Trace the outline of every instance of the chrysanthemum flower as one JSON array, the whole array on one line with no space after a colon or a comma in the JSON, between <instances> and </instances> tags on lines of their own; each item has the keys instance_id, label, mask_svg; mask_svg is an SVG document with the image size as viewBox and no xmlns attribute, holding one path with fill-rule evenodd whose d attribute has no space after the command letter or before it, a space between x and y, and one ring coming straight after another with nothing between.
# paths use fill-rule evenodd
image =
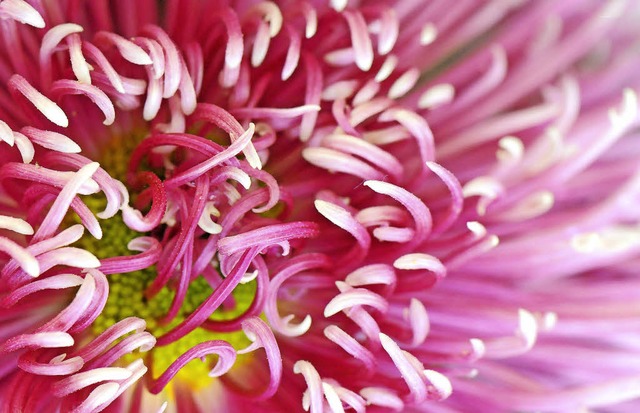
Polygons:
<instances>
[{"instance_id":1,"label":"chrysanthemum flower","mask_svg":"<svg viewBox=\"0 0 640 413\"><path fill-rule=\"evenodd\" d=\"M443 412L572 411L593 407L636 413L640 391L640 283L636 274L640 249L640 137L637 92L640 88L640 8L635 0L354 1L56 0L0 0L0 405L7 412L149 412L420 411Z\"/></svg>"}]
</instances>

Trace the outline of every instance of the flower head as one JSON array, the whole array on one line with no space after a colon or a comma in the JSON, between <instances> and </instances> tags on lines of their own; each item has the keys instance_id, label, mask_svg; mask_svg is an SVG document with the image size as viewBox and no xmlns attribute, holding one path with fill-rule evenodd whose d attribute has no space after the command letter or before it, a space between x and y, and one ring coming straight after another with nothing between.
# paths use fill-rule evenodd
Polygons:
<instances>
[{"instance_id":1,"label":"flower head","mask_svg":"<svg viewBox=\"0 0 640 413\"><path fill-rule=\"evenodd\" d=\"M632 270L640 251L638 108L638 8L634 1L392 1L133 1L129 2L5 0L0 1L0 146L0 338L0 399L9 411L238 411L238 404L252 411L484 411L564 411L628 402L632 412L640 394L638 322L640 291Z\"/></svg>"}]
</instances>

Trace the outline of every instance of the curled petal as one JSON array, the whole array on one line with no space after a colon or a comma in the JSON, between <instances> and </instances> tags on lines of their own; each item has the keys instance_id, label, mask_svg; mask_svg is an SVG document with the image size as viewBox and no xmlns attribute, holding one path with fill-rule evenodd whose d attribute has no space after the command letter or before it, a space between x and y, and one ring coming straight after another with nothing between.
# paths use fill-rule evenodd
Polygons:
<instances>
[{"instance_id":1,"label":"curled petal","mask_svg":"<svg viewBox=\"0 0 640 413\"><path fill-rule=\"evenodd\" d=\"M352 287L376 284L391 285L396 283L396 275L394 269L390 266L386 264L371 264L359 268L348 274L344 281Z\"/></svg>"},{"instance_id":2,"label":"curled petal","mask_svg":"<svg viewBox=\"0 0 640 413\"><path fill-rule=\"evenodd\" d=\"M54 357L49 362L45 363L38 362L36 359L38 352L26 352L18 359L18 367L26 372L37 375L48 376L63 376L75 373L81 369L84 365L84 361L79 357L66 358L66 354Z\"/></svg>"},{"instance_id":3,"label":"curled petal","mask_svg":"<svg viewBox=\"0 0 640 413\"><path fill-rule=\"evenodd\" d=\"M206 197L209 192L210 181L202 176L197 179L194 200L189 216L185 220L176 239L174 247L160 264L158 275L154 280L147 288L147 294L152 296L158 293L167 282L181 259L192 249L193 243L193 237L197 228L197 224L200 216L204 210L206 203ZM180 291L185 291L184 288Z\"/></svg>"},{"instance_id":4,"label":"curled petal","mask_svg":"<svg viewBox=\"0 0 640 413\"><path fill-rule=\"evenodd\" d=\"M358 80L341 80L324 87L321 94L322 100L331 101L335 101L341 99L346 99L354 94L359 84Z\"/></svg>"},{"instance_id":5,"label":"curled petal","mask_svg":"<svg viewBox=\"0 0 640 413\"><path fill-rule=\"evenodd\" d=\"M411 68L405 72L394 82L389 90L388 95L389 98L396 99L400 98L411 91L414 87L418 81L421 73L417 68Z\"/></svg>"},{"instance_id":6,"label":"curled petal","mask_svg":"<svg viewBox=\"0 0 640 413\"><path fill-rule=\"evenodd\" d=\"M96 291L96 280L91 274L87 274L84 279L73 300L68 306L49 321L37 329L36 332L61 331L69 331L72 326L83 316L92 303L94 299Z\"/></svg>"},{"instance_id":7,"label":"curled petal","mask_svg":"<svg viewBox=\"0 0 640 413\"><path fill-rule=\"evenodd\" d=\"M311 413L321 413L323 410L322 406L323 402L322 393L323 395L322 386L322 381L316 369L309 361L299 360L294 364L293 371L297 374L302 374L306 382L310 396L310 409Z\"/></svg>"},{"instance_id":8,"label":"curled petal","mask_svg":"<svg viewBox=\"0 0 640 413\"><path fill-rule=\"evenodd\" d=\"M299 60L300 56L301 40L298 33L295 29L290 26L287 26L287 32L290 42L285 61L281 74L281 79L284 81L290 78L293 73L298 65Z\"/></svg>"},{"instance_id":9,"label":"curled petal","mask_svg":"<svg viewBox=\"0 0 640 413\"><path fill-rule=\"evenodd\" d=\"M322 389L328 404L332 412L337 413L344 413L344 409L342 403L338 394L333 386L329 383L322 381Z\"/></svg>"},{"instance_id":10,"label":"curled petal","mask_svg":"<svg viewBox=\"0 0 640 413\"><path fill-rule=\"evenodd\" d=\"M382 179L385 175L368 164L350 155L330 148L309 147L302 150L302 156L308 162L314 165L332 172L340 172L356 176L362 179Z\"/></svg>"},{"instance_id":11,"label":"curled petal","mask_svg":"<svg viewBox=\"0 0 640 413\"><path fill-rule=\"evenodd\" d=\"M525 197L512 207L505 211L499 214L499 219L509 221L517 221L519 222L534 218L544 214L552 208L554 204L555 196L551 191L544 190L535 192Z\"/></svg>"},{"instance_id":12,"label":"curled petal","mask_svg":"<svg viewBox=\"0 0 640 413\"><path fill-rule=\"evenodd\" d=\"M329 265L329 261L327 257L321 254L306 254L291 259L286 267L273 276L268 288L264 311L267 318L273 329L279 333L288 336L295 337L303 334L311 327L311 318L308 314L301 323L295 327L288 324L294 317L292 314L281 320L277 308L277 294L280 287L285 281L297 274L312 269L325 267Z\"/></svg>"},{"instance_id":13,"label":"curled petal","mask_svg":"<svg viewBox=\"0 0 640 413\"><path fill-rule=\"evenodd\" d=\"M436 371L427 369L422 371L427 380L430 382L432 391L431 390L432 398L435 394L435 400L443 400L449 397L453 390L452 385L449 379L441 373Z\"/></svg>"},{"instance_id":14,"label":"curled petal","mask_svg":"<svg viewBox=\"0 0 640 413\"><path fill-rule=\"evenodd\" d=\"M302 13L305 19L305 38L310 39L316 34L318 21L317 20L317 13L314 7L313 7L306 1L301 4Z\"/></svg>"},{"instance_id":15,"label":"curled petal","mask_svg":"<svg viewBox=\"0 0 640 413\"><path fill-rule=\"evenodd\" d=\"M207 103L202 103L197 106L196 110L192 115L195 120L200 120L210 122L223 130L230 135L241 136L244 130L241 124L227 111L215 105Z\"/></svg>"},{"instance_id":16,"label":"curled petal","mask_svg":"<svg viewBox=\"0 0 640 413\"><path fill-rule=\"evenodd\" d=\"M339 312L355 306L361 306L365 305L373 307L377 309L383 313L387 311L388 307L388 303L383 297L368 290L359 288L353 288L339 294L330 301L326 306L324 310L324 316L329 317L338 313Z\"/></svg>"},{"instance_id":17,"label":"curled petal","mask_svg":"<svg viewBox=\"0 0 640 413\"><path fill-rule=\"evenodd\" d=\"M78 350L74 355L79 357L88 362L94 359L104 351L113 345L113 343L126 334L133 332L142 332L146 327L146 322L142 319L135 317L129 317L119 321L111 326L92 341Z\"/></svg>"},{"instance_id":18,"label":"curled petal","mask_svg":"<svg viewBox=\"0 0 640 413\"><path fill-rule=\"evenodd\" d=\"M382 169L391 174L395 178L399 180L403 173L403 168L399 161L392 155L376 146L356 137L344 134L333 134L323 138L323 144L328 147L361 157L373 164L377 165Z\"/></svg>"},{"instance_id":19,"label":"curled petal","mask_svg":"<svg viewBox=\"0 0 640 413\"><path fill-rule=\"evenodd\" d=\"M92 178L98 186L99 190L102 190L107 199L107 204L104 211L97 213L96 216L101 219L105 219L113 217L118 211L128 198L128 192L121 182L112 178L103 168L98 168ZM73 154L63 155L56 153L50 153L46 155L46 160L57 165L65 166L79 169L93 161L79 154ZM84 194L82 191L80 194Z\"/></svg>"},{"instance_id":20,"label":"curled petal","mask_svg":"<svg viewBox=\"0 0 640 413\"><path fill-rule=\"evenodd\" d=\"M153 63L150 56L139 46L133 42L126 39L125 38L114 33L101 31L95 34L94 40L95 42L109 45L115 45L124 59L136 65L150 65Z\"/></svg>"},{"instance_id":21,"label":"curled petal","mask_svg":"<svg viewBox=\"0 0 640 413\"><path fill-rule=\"evenodd\" d=\"M432 171L444 182L451 194L451 203L449 208L448 215L444 220L437 224L433 233L438 234L443 232L447 229L458 219L463 207L464 198L461 185L455 175L438 164L434 162L427 162L427 167Z\"/></svg>"},{"instance_id":22,"label":"curled petal","mask_svg":"<svg viewBox=\"0 0 640 413\"><path fill-rule=\"evenodd\" d=\"M57 47L66 37L76 33L80 33L84 31L83 27L74 23L63 23L65 24L60 24L48 30L42 39L39 55L39 60L41 68L41 79L44 86L50 86L52 75L51 58Z\"/></svg>"},{"instance_id":23,"label":"curled petal","mask_svg":"<svg viewBox=\"0 0 640 413\"><path fill-rule=\"evenodd\" d=\"M19 234L26 235L33 235L34 231L31 225L22 219L4 215L0 215L0 229L6 229Z\"/></svg>"},{"instance_id":24,"label":"curled petal","mask_svg":"<svg viewBox=\"0 0 640 413\"><path fill-rule=\"evenodd\" d=\"M487 358L498 359L510 357L525 353L532 348L536 341L539 327L533 314L526 310L520 309L518 314L519 322L514 337L506 337L489 340L484 340L486 350L485 355Z\"/></svg>"},{"instance_id":25,"label":"curled petal","mask_svg":"<svg viewBox=\"0 0 640 413\"><path fill-rule=\"evenodd\" d=\"M7 254L30 276L35 277L39 276L41 272L41 269L37 259L27 250L8 238L0 237L0 252L3 252Z\"/></svg>"},{"instance_id":26,"label":"curled petal","mask_svg":"<svg viewBox=\"0 0 640 413\"><path fill-rule=\"evenodd\" d=\"M270 45L269 27L267 23L261 20L258 24L257 33L256 32L251 58L251 63L254 68L260 66L266 57L268 51L269 43Z\"/></svg>"},{"instance_id":27,"label":"curled petal","mask_svg":"<svg viewBox=\"0 0 640 413\"><path fill-rule=\"evenodd\" d=\"M45 28L45 21L37 10L27 2L23 0L4 0L0 5L0 17L8 17L21 23L30 25L37 28Z\"/></svg>"},{"instance_id":28,"label":"curled petal","mask_svg":"<svg viewBox=\"0 0 640 413\"><path fill-rule=\"evenodd\" d=\"M44 212L45 205L55 201L59 193L56 189L49 186L39 185L33 185L25 192L25 196L22 201L28 205L35 200L35 203L30 212L30 217L35 217ZM71 209L77 214L81 222L81 226L87 229L92 236L97 239L101 239L103 234L99 222L91 211L76 194L73 198L70 204Z\"/></svg>"},{"instance_id":29,"label":"curled petal","mask_svg":"<svg viewBox=\"0 0 640 413\"><path fill-rule=\"evenodd\" d=\"M462 191L463 196L466 198L478 196L479 200L477 206L477 211L480 216L483 216L486 212L488 206L506 191L502 183L490 176L479 176L469 181L463 186Z\"/></svg>"},{"instance_id":30,"label":"curled petal","mask_svg":"<svg viewBox=\"0 0 640 413\"><path fill-rule=\"evenodd\" d=\"M148 332L144 331L135 333L124 338L104 353L95 359L90 363L87 364L87 368L97 368L100 366L111 365L126 356L131 354L137 350L144 352L151 350L156 345L156 338Z\"/></svg>"},{"instance_id":31,"label":"curled petal","mask_svg":"<svg viewBox=\"0 0 640 413\"><path fill-rule=\"evenodd\" d=\"M229 255L255 247L261 250L272 245L276 245L288 240L295 239L311 238L318 235L318 228L316 224L312 222L294 222L292 223L278 224L266 226L237 235L225 237L219 241L218 246L220 254Z\"/></svg>"},{"instance_id":32,"label":"curled petal","mask_svg":"<svg viewBox=\"0 0 640 413\"><path fill-rule=\"evenodd\" d=\"M38 256L38 260L41 266L41 271L43 272L57 265L64 265L84 269L101 267L100 261L91 252L81 249L73 247L65 247L50 251Z\"/></svg>"},{"instance_id":33,"label":"curled petal","mask_svg":"<svg viewBox=\"0 0 640 413\"><path fill-rule=\"evenodd\" d=\"M222 227L217 223L212 220L211 216L220 216L219 210L214 206L212 202L207 202L198 222L198 226L204 231L208 233L213 235L218 234L222 232Z\"/></svg>"},{"instance_id":34,"label":"curled petal","mask_svg":"<svg viewBox=\"0 0 640 413\"><path fill-rule=\"evenodd\" d=\"M23 163L29 163L32 161L35 154L35 149L33 145L29 139L21 133L17 132L13 132L13 136L15 137L15 143L20 153Z\"/></svg>"},{"instance_id":35,"label":"curled petal","mask_svg":"<svg viewBox=\"0 0 640 413\"><path fill-rule=\"evenodd\" d=\"M151 121L155 118L159 111L162 103L162 83L160 79L155 79L151 78L148 83L147 88L146 98L143 110L143 119L147 121Z\"/></svg>"},{"instance_id":36,"label":"curled petal","mask_svg":"<svg viewBox=\"0 0 640 413\"><path fill-rule=\"evenodd\" d=\"M52 348L69 347L74 344L74 340L72 336L65 332L55 331L43 332L29 334L25 334L12 337L0 346L0 353L7 353L26 348Z\"/></svg>"},{"instance_id":37,"label":"curled petal","mask_svg":"<svg viewBox=\"0 0 640 413\"><path fill-rule=\"evenodd\" d=\"M306 69L306 75L307 81L304 100L305 106L310 107L314 106L320 108L323 86L323 73L321 65L315 57L311 54L306 53L304 56L304 62ZM314 132L319 112L314 109L302 115L300 126L300 139L303 141L308 141Z\"/></svg>"},{"instance_id":38,"label":"curled petal","mask_svg":"<svg viewBox=\"0 0 640 413\"><path fill-rule=\"evenodd\" d=\"M90 67L82 53L82 42L80 36L77 34L73 34L67 37L67 45L68 43L72 69L79 83L89 85L91 84Z\"/></svg>"},{"instance_id":39,"label":"curled petal","mask_svg":"<svg viewBox=\"0 0 640 413\"><path fill-rule=\"evenodd\" d=\"M187 44L185 53L190 75L196 94L200 93L202 86L204 74L204 59L201 46L197 43L192 43L188 45Z\"/></svg>"},{"instance_id":40,"label":"curled petal","mask_svg":"<svg viewBox=\"0 0 640 413\"><path fill-rule=\"evenodd\" d=\"M364 363L368 370L373 370L375 363L375 359L373 353L366 348L350 335L336 325L330 325L324 329L324 335L330 340L337 344L346 352Z\"/></svg>"},{"instance_id":41,"label":"curled petal","mask_svg":"<svg viewBox=\"0 0 640 413\"><path fill-rule=\"evenodd\" d=\"M125 368L117 367L104 367L102 368L98 368L88 371L77 373L71 376L61 380L53 384L51 389L53 394L59 397L63 397L72 393L80 390L94 384L106 381L114 381L127 379L132 375L131 371Z\"/></svg>"},{"instance_id":42,"label":"curled petal","mask_svg":"<svg viewBox=\"0 0 640 413\"><path fill-rule=\"evenodd\" d=\"M427 387L422 376L411 363L411 362L393 339L381 332L379 336L383 348L387 352L390 357L408 386L410 391L413 396L414 402L419 403L427 399Z\"/></svg>"},{"instance_id":43,"label":"curled petal","mask_svg":"<svg viewBox=\"0 0 640 413\"><path fill-rule=\"evenodd\" d=\"M378 53L381 55L386 55L392 50L397 40L399 32L399 20L394 10L392 9L386 9L381 13L380 22L380 30L378 42Z\"/></svg>"},{"instance_id":44,"label":"curled petal","mask_svg":"<svg viewBox=\"0 0 640 413\"><path fill-rule=\"evenodd\" d=\"M219 340L214 340L201 343L193 347L177 358L158 379L152 381L148 391L154 394L158 394L169 382L174 377L177 372L189 362L197 358L203 358L207 355L214 354L219 357L218 361L214 368L209 373L209 377L218 377L226 373L232 367L235 362L236 356L236 352L229 343Z\"/></svg>"},{"instance_id":45,"label":"curled petal","mask_svg":"<svg viewBox=\"0 0 640 413\"><path fill-rule=\"evenodd\" d=\"M140 251L141 253L134 256L112 257L101 260L100 270L105 274L124 273L141 270L149 267L159 261L162 253L162 247L158 241L152 237L139 237L130 241L126 248L133 251Z\"/></svg>"},{"instance_id":46,"label":"curled petal","mask_svg":"<svg viewBox=\"0 0 640 413\"><path fill-rule=\"evenodd\" d=\"M262 347L265 349L266 355L270 370L270 383L264 392L257 397L261 400L269 398L275 393L279 386L282 374L282 360L279 348L272 331L261 318L255 317L246 319L242 323L243 330L249 339L253 341L251 345L244 349L238 351L238 354L244 354Z\"/></svg>"},{"instance_id":47,"label":"curled petal","mask_svg":"<svg viewBox=\"0 0 640 413\"><path fill-rule=\"evenodd\" d=\"M418 107L422 109L433 109L451 102L455 95L455 90L452 84L446 83L442 83L432 86L422 93L418 102Z\"/></svg>"},{"instance_id":48,"label":"curled petal","mask_svg":"<svg viewBox=\"0 0 640 413\"><path fill-rule=\"evenodd\" d=\"M77 408L72 411L72 413L80 413L100 411L100 406L105 405L112 401L118 394L121 387L118 383L111 382L101 384L94 388L88 396Z\"/></svg>"},{"instance_id":49,"label":"curled petal","mask_svg":"<svg viewBox=\"0 0 640 413\"><path fill-rule=\"evenodd\" d=\"M77 153L81 152L80 146L71 139L64 135L56 132L38 129L33 127L28 126L21 129L22 133L29 138L31 142L48 149L63 153Z\"/></svg>"},{"instance_id":50,"label":"curled petal","mask_svg":"<svg viewBox=\"0 0 640 413\"><path fill-rule=\"evenodd\" d=\"M197 104L197 94L194 83L185 62L181 59L182 76L180 82L179 87L181 103L182 112L186 115L190 115L195 111Z\"/></svg>"},{"instance_id":51,"label":"curled petal","mask_svg":"<svg viewBox=\"0 0 640 413\"><path fill-rule=\"evenodd\" d=\"M165 62L163 54L163 50L161 46L157 41L144 37L140 37L133 39L134 43L146 49L152 61L153 79L160 79L164 75L165 69Z\"/></svg>"},{"instance_id":52,"label":"curled petal","mask_svg":"<svg viewBox=\"0 0 640 413\"><path fill-rule=\"evenodd\" d=\"M249 144L255 128L255 124L251 123L247 131L241 134L239 138L232 142L231 145L221 152L209 159L165 181L165 186L167 187L180 185L190 181L204 174L216 166L234 157L240 152Z\"/></svg>"},{"instance_id":53,"label":"curled petal","mask_svg":"<svg viewBox=\"0 0 640 413\"><path fill-rule=\"evenodd\" d=\"M59 106L37 90L23 77L18 74L13 74L9 80L8 84L9 90L15 95L17 91L26 98L48 119L53 123L62 127L66 127L69 125L69 121L64 111Z\"/></svg>"},{"instance_id":54,"label":"curled petal","mask_svg":"<svg viewBox=\"0 0 640 413\"><path fill-rule=\"evenodd\" d=\"M40 61L42 63L51 56L58 45L65 37L75 33L80 33L84 31L83 27L77 24L71 23L64 23L56 26L47 31L42 40L40 51Z\"/></svg>"},{"instance_id":55,"label":"curled petal","mask_svg":"<svg viewBox=\"0 0 640 413\"><path fill-rule=\"evenodd\" d=\"M223 87L230 87L234 85L237 79L244 52L244 45L242 29L240 23L237 13L230 6L220 11L220 17L225 27L227 36L227 41L225 49L225 64L221 83Z\"/></svg>"},{"instance_id":56,"label":"curled petal","mask_svg":"<svg viewBox=\"0 0 640 413\"><path fill-rule=\"evenodd\" d=\"M247 16L258 15L269 24L269 36L273 38L280 32L283 24L283 16L281 11L277 4L271 1L263 1L252 6L247 12Z\"/></svg>"},{"instance_id":57,"label":"curled petal","mask_svg":"<svg viewBox=\"0 0 640 413\"><path fill-rule=\"evenodd\" d=\"M374 229L373 232L374 237L381 241L390 242L405 243L411 241L415 235L415 231L409 228L400 228L387 226L383 226Z\"/></svg>"},{"instance_id":58,"label":"curled petal","mask_svg":"<svg viewBox=\"0 0 640 413\"><path fill-rule=\"evenodd\" d=\"M147 232L158 226L166 210L167 200L163 184L155 174L148 172L143 172L138 176L141 180L150 185L152 192L153 201L149 212L143 217L140 212L126 205L122 208L123 220L128 227L139 232Z\"/></svg>"},{"instance_id":59,"label":"curled petal","mask_svg":"<svg viewBox=\"0 0 640 413\"><path fill-rule=\"evenodd\" d=\"M349 26L356 65L363 71L368 71L371 67L374 59L372 42L371 41L364 18L360 12L345 11L343 14Z\"/></svg>"},{"instance_id":60,"label":"curled petal","mask_svg":"<svg viewBox=\"0 0 640 413\"><path fill-rule=\"evenodd\" d=\"M2 299L1 303L2 307L7 308L12 306L24 298L34 293L46 290L54 290L70 288L80 286L83 282L82 278L73 274L60 274L43 279L37 280L27 284L14 290L7 296Z\"/></svg>"},{"instance_id":61,"label":"curled petal","mask_svg":"<svg viewBox=\"0 0 640 413\"><path fill-rule=\"evenodd\" d=\"M73 326L68 330L72 333L82 332L93 323L94 320L102 313L108 297L109 289L108 281L103 273L95 269L88 269L86 277L91 277L94 279L96 286L90 304Z\"/></svg>"},{"instance_id":62,"label":"curled petal","mask_svg":"<svg viewBox=\"0 0 640 413\"><path fill-rule=\"evenodd\" d=\"M367 85L373 85L370 93L374 95L378 86L375 82L369 82L354 98L354 100L359 99L365 100L363 102L359 102L351 111L348 117L349 124L354 127L358 126L367 120L389 108L393 104L393 100L385 98L369 98L367 91Z\"/></svg>"},{"instance_id":63,"label":"curled petal","mask_svg":"<svg viewBox=\"0 0 640 413\"><path fill-rule=\"evenodd\" d=\"M414 112L405 109L397 108L391 108L382 113L379 117L379 120L385 122L394 120L399 123L413 135L417 142L421 158L426 166L426 162L433 160L435 155L434 142L433 133L424 118Z\"/></svg>"},{"instance_id":64,"label":"curled petal","mask_svg":"<svg viewBox=\"0 0 640 413\"><path fill-rule=\"evenodd\" d=\"M73 172L62 172L35 165L9 162L0 167L0 180L11 178L37 182L46 184L61 188L76 174ZM80 186L78 193L82 195L89 195L97 192L101 189L94 180L89 179Z\"/></svg>"},{"instance_id":65,"label":"curled petal","mask_svg":"<svg viewBox=\"0 0 640 413\"><path fill-rule=\"evenodd\" d=\"M394 261L394 267L398 269L407 270L415 270L424 269L434 272L437 278L443 278L446 274L446 268L439 259L428 254L418 253L410 253L402 256Z\"/></svg>"},{"instance_id":66,"label":"curled petal","mask_svg":"<svg viewBox=\"0 0 640 413\"><path fill-rule=\"evenodd\" d=\"M280 199L280 188L276 179L268 173L255 168L244 168L241 170L248 175L261 181L265 184L269 191L269 200L262 206L257 208L253 208L251 212L258 213L262 213L268 211L274 207ZM250 188L245 185L246 190Z\"/></svg>"},{"instance_id":67,"label":"curled petal","mask_svg":"<svg viewBox=\"0 0 640 413\"><path fill-rule=\"evenodd\" d=\"M337 226L345 230L355 238L361 251L360 255L364 256L370 247L371 239L365 228L352 216L350 212L338 205L323 200L317 199L314 204L319 213Z\"/></svg>"},{"instance_id":68,"label":"curled petal","mask_svg":"<svg viewBox=\"0 0 640 413\"><path fill-rule=\"evenodd\" d=\"M362 209L356 215L356 219L366 227L377 226L386 226L392 223L403 224L408 217L406 210L396 206L380 205L378 206L374 206Z\"/></svg>"},{"instance_id":69,"label":"curled petal","mask_svg":"<svg viewBox=\"0 0 640 413\"><path fill-rule=\"evenodd\" d=\"M392 74L396 67L398 63L398 57L392 54L387 56L387 57L378 71L374 79L377 82L382 82L388 78Z\"/></svg>"},{"instance_id":70,"label":"curled petal","mask_svg":"<svg viewBox=\"0 0 640 413\"><path fill-rule=\"evenodd\" d=\"M115 121L115 109L113 103L105 93L100 89L98 87L71 80L62 79L54 82L51 88L51 93L53 96L58 98L65 95L73 94L77 95L81 94L87 97L101 110L105 117L103 124L109 126Z\"/></svg>"},{"instance_id":71,"label":"curled petal","mask_svg":"<svg viewBox=\"0 0 640 413\"><path fill-rule=\"evenodd\" d=\"M98 162L93 162L81 167L65 185L42 222L38 230L34 236L33 241L39 241L48 237L53 234L55 230L62 221L74 197L80 192L81 188L93 175L99 167Z\"/></svg>"},{"instance_id":72,"label":"curled petal","mask_svg":"<svg viewBox=\"0 0 640 413\"><path fill-rule=\"evenodd\" d=\"M35 257L45 252L71 244L77 241L81 237L84 232L83 225L77 224L69 228L50 238L44 240L40 242L31 244L31 245L25 249ZM14 260L10 260L4 267L0 273L0 277L4 277L15 272L18 267L18 263Z\"/></svg>"},{"instance_id":73,"label":"curled petal","mask_svg":"<svg viewBox=\"0 0 640 413\"><path fill-rule=\"evenodd\" d=\"M125 91L122 80L120 76L113 67L109 61L99 49L89 42L83 42L83 51L87 57L93 61L97 67L99 67L110 83L117 92L124 94Z\"/></svg>"},{"instance_id":74,"label":"curled petal","mask_svg":"<svg viewBox=\"0 0 640 413\"><path fill-rule=\"evenodd\" d=\"M349 119L352 125L356 126L362 123L363 121L389 107L390 101L386 99L375 98L380 90L380 84L374 80L369 80L365 85L360 88L352 99L353 108L350 114Z\"/></svg>"},{"instance_id":75,"label":"curled petal","mask_svg":"<svg viewBox=\"0 0 640 413\"><path fill-rule=\"evenodd\" d=\"M165 59L164 83L162 97L165 98L169 98L175 94L179 87L182 76L183 76L180 55L176 46L169 36L164 30L157 26L151 25L147 25L143 30L158 42L163 48Z\"/></svg>"},{"instance_id":76,"label":"curled petal","mask_svg":"<svg viewBox=\"0 0 640 413\"><path fill-rule=\"evenodd\" d=\"M338 398L348 406L352 408L358 413L365 413L366 407L366 402L363 397L352 391L346 388L339 385L339 383L329 379L323 381L323 386L329 382L331 382L331 385ZM325 391L325 396L327 397L326 389Z\"/></svg>"},{"instance_id":77,"label":"curled petal","mask_svg":"<svg viewBox=\"0 0 640 413\"><path fill-rule=\"evenodd\" d=\"M407 317L409 320L413 334L412 346L418 346L424 342L429 332L430 324L427 312L422 302L412 297L409 307Z\"/></svg>"},{"instance_id":78,"label":"curled petal","mask_svg":"<svg viewBox=\"0 0 640 413\"><path fill-rule=\"evenodd\" d=\"M15 138L14 134L12 130L4 121L0 120L0 141L3 141L12 147L15 143Z\"/></svg>"},{"instance_id":79,"label":"curled petal","mask_svg":"<svg viewBox=\"0 0 640 413\"><path fill-rule=\"evenodd\" d=\"M404 407L404 403L400 397L394 392L391 389L375 387L367 387L360 390L360 393L365 399L369 405L380 406L385 408L389 408L395 411L402 411Z\"/></svg>"},{"instance_id":80,"label":"curled petal","mask_svg":"<svg viewBox=\"0 0 640 413\"><path fill-rule=\"evenodd\" d=\"M126 366L128 370L132 371L132 375L128 378L115 383L112 382L103 384L97 387L90 394L78 407L73 413L97 412L103 410L129 388L135 384L144 376L148 369L143 363L142 359L138 359ZM114 384L118 387L113 386Z\"/></svg>"},{"instance_id":81,"label":"curled petal","mask_svg":"<svg viewBox=\"0 0 640 413\"><path fill-rule=\"evenodd\" d=\"M398 186L382 181L367 181L363 184L378 193L390 196L402 204L412 216L415 222L415 234L414 243L419 243L426 239L429 235L432 227L432 220L430 210L424 204L421 199L408 191Z\"/></svg>"}]
</instances>

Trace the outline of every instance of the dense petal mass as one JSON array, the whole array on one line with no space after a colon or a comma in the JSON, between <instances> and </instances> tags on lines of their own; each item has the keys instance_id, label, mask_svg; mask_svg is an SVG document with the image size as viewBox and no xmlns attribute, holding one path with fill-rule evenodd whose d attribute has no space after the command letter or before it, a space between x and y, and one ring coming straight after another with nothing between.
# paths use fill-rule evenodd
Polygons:
<instances>
[{"instance_id":1,"label":"dense petal mass","mask_svg":"<svg viewBox=\"0 0 640 413\"><path fill-rule=\"evenodd\" d=\"M640 284L635 273L640 258L640 75L640 8L635 0L507 1L241 0L93 1L0 0L0 327L0 404L10 412L174 411L178 412L389 411L462 412L583 411L634 412L640 410Z\"/></svg>"}]
</instances>

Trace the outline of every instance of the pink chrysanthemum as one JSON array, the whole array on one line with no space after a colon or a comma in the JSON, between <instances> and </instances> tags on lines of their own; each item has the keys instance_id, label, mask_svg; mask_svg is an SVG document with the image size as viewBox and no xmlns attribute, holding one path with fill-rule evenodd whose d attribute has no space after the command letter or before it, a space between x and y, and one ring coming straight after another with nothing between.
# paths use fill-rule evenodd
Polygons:
<instances>
[{"instance_id":1,"label":"pink chrysanthemum","mask_svg":"<svg viewBox=\"0 0 640 413\"><path fill-rule=\"evenodd\" d=\"M640 119L637 96L640 85L640 9L636 0L284 1L166 0L0 0L0 405L5 412L266 412L421 411L438 412L577 411L588 408L634 413L640 410L640 285L636 272L640 254Z\"/></svg>"}]
</instances>

